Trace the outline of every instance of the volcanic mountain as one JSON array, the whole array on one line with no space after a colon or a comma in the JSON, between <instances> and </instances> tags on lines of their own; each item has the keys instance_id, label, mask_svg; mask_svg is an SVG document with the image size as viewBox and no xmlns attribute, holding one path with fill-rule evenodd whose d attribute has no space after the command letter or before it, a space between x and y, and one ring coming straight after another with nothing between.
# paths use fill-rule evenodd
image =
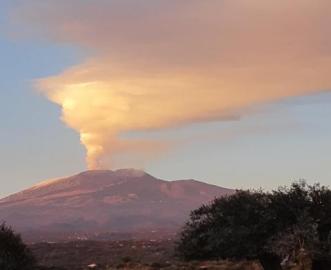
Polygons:
<instances>
[{"instance_id":1,"label":"volcanic mountain","mask_svg":"<svg viewBox=\"0 0 331 270\"><path fill-rule=\"evenodd\" d=\"M172 229L181 227L189 215L190 211L210 201L216 197L234 193L232 189L227 189L193 180L164 181L156 178L142 171L133 169L122 169L114 171L106 170L87 171L70 177L45 181L30 188L0 200L0 218L21 232L36 231L106 232L128 232L146 229Z\"/></svg>"}]
</instances>

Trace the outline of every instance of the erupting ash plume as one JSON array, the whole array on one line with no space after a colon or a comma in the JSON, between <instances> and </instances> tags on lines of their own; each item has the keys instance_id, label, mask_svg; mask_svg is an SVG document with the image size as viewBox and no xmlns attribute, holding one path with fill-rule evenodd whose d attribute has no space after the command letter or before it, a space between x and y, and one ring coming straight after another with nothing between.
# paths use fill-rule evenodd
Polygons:
<instances>
[{"instance_id":1,"label":"erupting ash plume","mask_svg":"<svg viewBox=\"0 0 331 270\"><path fill-rule=\"evenodd\" d=\"M55 41L70 43L89 49L90 55L86 61L56 76L40 80L37 85L49 99L62 107L64 123L80 133L81 141L87 149L87 160L89 168L108 167L110 162L122 155L138 156L137 161L170 147L168 142L122 138L128 132L161 129L202 121L231 119L239 113L244 113L246 108L288 97L308 94L330 88L331 52L331 35L329 26L331 22L331 2L325 0L233 1L196 0L184 1L144 0L135 1L121 0L97 1L58 0L54 1L29 1L16 11L16 17L29 23L31 29Z\"/></svg>"}]
</instances>

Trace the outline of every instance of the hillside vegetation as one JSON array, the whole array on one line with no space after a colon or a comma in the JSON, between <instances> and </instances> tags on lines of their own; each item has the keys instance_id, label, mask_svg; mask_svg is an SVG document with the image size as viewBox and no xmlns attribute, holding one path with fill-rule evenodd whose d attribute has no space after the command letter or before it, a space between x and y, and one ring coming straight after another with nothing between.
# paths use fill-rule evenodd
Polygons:
<instances>
[{"instance_id":1,"label":"hillside vegetation","mask_svg":"<svg viewBox=\"0 0 331 270\"><path fill-rule=\"evenodd\" d=\"M161 239L152 234L153 238L124 240L98 241L90 241L84 240L68 242L46 243L48 242L31 244L28 249L22 242L21 238L5 225L0 226L0 270L84 270L88 269L105 270L118 269L155 270L159 269L170 270L182 269L203 270L331 270L331 189L318 185L309 186L304 182L299 182L272 192L256 191L238 191L234 194L219 198L192 211L189 219L178 235Z\"/></svg>"}]
</instances>

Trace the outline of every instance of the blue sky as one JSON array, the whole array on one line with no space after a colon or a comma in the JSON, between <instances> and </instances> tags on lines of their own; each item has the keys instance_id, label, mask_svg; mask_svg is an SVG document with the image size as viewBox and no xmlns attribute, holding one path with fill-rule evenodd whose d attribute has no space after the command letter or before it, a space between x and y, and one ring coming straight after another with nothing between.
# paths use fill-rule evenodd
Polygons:
<instances>
[{"instance_id":1,"label":"blue sky","mask_svg":"<svg viewBox=\"0 0 331 270\"><path fill-rule=\"evenodd\" d=\"M17 39L13 38L3 30L0 36L0 56L1 60L0 71L0 91L1 111L0 115L1 129L0 135L1 147L0 177L2 184L1 196L23 189L42 179L57 176L58 174L74 172L84 169L84 149L80 146L77 134L63 125L59 120L60 109L46 100L34 89L33 84L34 79L52 74L60 71L67 66L73 64L80 59L75 50L61 45L56 45ZM0 24L4 26L6 19L6 7L10 6L8 1L2 1L0 5Z\"/></svg>"},{"instance_id":2,"label":"blue sky","mask_svg":"<svg viewBox=\"0 0 331 270\"><path fill-rule=\"evenodd\" d=\"M139 136L148 137L163 137L169 139L177 139L185 141L146 163L146 170L157 177L168 179L185 179L192 178L227 187L238 188L256 188L261 187L269 189L301 179L306 179L310 182L320 182L326 185L331 184L331 172L329 168L331 161L331 95L326 92L295 98L290 98L258 107L250 113L235 121L216 121L200 123L153 132L139 132ZM0 175L1 187L0 196L4 196L30 186L41 180L69 175L86 169L85 160L85 149L80 143L78 133L65 125L61 120L61 108L48 100L35 89L32 82L36 79L55 75L66 69L83 61L86 56L79 47L58 42L47 42L46 40L14 38L3 29L0 33L0 150ZM5 24L9 6L11 1L0 1L0 25ZM136 136L133 131L129 136Z\"/></svg>"}]
</instances>

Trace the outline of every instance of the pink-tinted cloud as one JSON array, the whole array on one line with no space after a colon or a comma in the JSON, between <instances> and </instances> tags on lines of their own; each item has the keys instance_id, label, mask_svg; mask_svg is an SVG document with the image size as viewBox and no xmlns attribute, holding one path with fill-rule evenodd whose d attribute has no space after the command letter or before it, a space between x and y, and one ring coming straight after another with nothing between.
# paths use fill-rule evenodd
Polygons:
<instances>
[{"instance_id":1,"label":"pink-tinted cloud","mask_svg":"<svg viewBox=\"0 0 331 270\"><path fill-rule=\"evenodd\" d=\"M14 17L29 26L23 30L32 35L37 34L55 42L65 42L88 48L91 53L85 62L53 77L41 79L37 84L49 99L62 107L64 123L78 131L87 150L87 161L90 168L107 167L110 158L126 152L143 153L163 150L165 146L160 142L122 140L121 134L131 131L165 128L214 119L226 120L255 105L288 97L308 94L323 90L330 89L331 49L331 37L329 27L331 20L331 2L324 0L263 1L259 0L210 0L198 1L138 0L80 1L76 0L38 1L27 1L15 11Z\"/></svg>"}]
</instances>

